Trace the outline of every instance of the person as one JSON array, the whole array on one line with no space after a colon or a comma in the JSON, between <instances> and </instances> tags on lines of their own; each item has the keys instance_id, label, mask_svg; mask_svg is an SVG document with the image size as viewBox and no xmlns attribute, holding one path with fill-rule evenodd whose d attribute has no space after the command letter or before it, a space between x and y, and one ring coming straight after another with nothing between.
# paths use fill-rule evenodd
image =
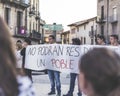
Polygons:
<instances>
[{"instance_id":1,"label":"person","mask_svg":"<svg viewBox=\"0 0 120 96\"><path fill-rule=\"evenodd\" d=\"M48 95L52 95L56 93L55 90L55 84L56 82L57 96L61 96L61 87L60 76L60 72L59 71L49 70L48 68L47 72L50 80L51 86L51 90L48 94ZM49 44L55 44L55 37L53 35L49 35Z\"/></svg>"},{"instance_id":2,"label":"person","mask_svg":"<svg viewBox=\"0 0 120 96\"><path fill-rule=\"evenodd\" d=\"M12 37L9 30L7 25L0 16L0 45L1 43L0 50L0 67L1 65L0 70L0 96L35 96L35 93L31 82L29 78L25 76L23 75L25 74L18 73L16 67L16 61L15 50L14 52L15 48L12 38Z\"/></svg>"},{"instance_id":3,"label":"person","mask_svg":"<svg viewBox=\"0 0 120 96\"><path fill-rule=\"evenodd\" d=\"M22 72L22 57L20 53L22 48L22 43L16 42L16 54L17 66L16 65L17 70Z\"/></svg>"},{"instance_id":4,"label":"person","mask_svg":"<svg viewBox=\"0 0 120 96\"><path fill-rule=\"evenodd\" d=\"M32 82L32 73L31 69L29 69L25 68L25 63L26 51L26 47L29 45L31 45L31 40L27 37L26 39L25 37L23 44L23 48L20 53L23 57L22 62L22 67L25 73L31 80Z\"/></svg>"},{"instance_id":5,"label":"person","mask_svg":"<svg viewBox=\"0 0 120 96\"><path fill-rule=\"evenodd\" d=\"M16 43L17 44L22 44L22 41L21 40L17 40Z\"/></svg>"},{"instance_id":6,"label":"person","mask_svg":"<svg viewBox=\"0 0 120 96\"><path fill-rule=\"evenodd\" d=\"M100 45L106 45L105 42L105 37L102 35L98 35L97 38L97 44Z\"/></svg>"},{"instance_id":7,"label":"person","mask_svg":"<svg viewBox=\"0 0 120 96\"><path fill-rule=\"evenodd\" d=\"M118 36L116 35L110 35L110 45L114 46L118 46L119 44L118 40Z\"/></svg>"},{"instance_id":8,"label":"person","mask_svg":"<svg viewBox=\"0 0 120 96\"><path fill-rule=\"evenodd\" d=\"M75 86L75 81L78 75L77 73L70 73L70 83L69 92L68 90L67 94L63 95L64 96L73 96L73 94ZM81 43L80 39L78 38L73 38L72 40L72 44L75 45L80 45ZM78 88L78 96L82 96L81 92L80 91L79 86Z\"/></svg>"},{"instance_id":9,"label":"person","mask_svg":"<svg viewBox=\"0 0 120 96\"><path fill-rule=\"evenodd\" d=\"M120 96L120 56L118 54L111 50L104 48L94 48L92 49L82 56L79 62L80 76L79 74L80 82L79 80L81 90L88 96Z\"/></svg>"}]
</instances>

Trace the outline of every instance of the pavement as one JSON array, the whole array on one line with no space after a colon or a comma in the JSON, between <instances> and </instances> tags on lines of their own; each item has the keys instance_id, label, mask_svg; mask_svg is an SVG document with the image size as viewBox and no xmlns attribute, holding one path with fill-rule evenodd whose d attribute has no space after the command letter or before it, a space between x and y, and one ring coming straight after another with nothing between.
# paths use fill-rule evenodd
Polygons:
<instances>
[{"instance_id":1,"label":"pavement","mask_svg":"<svg viewBox=\"0 0 120 96\"><path fill-rule=\"evenodd\" d=\"M49 80L48 75L43 75L45 74L41 75L35 75L31 76L33 77L33 85L35 89L36 95L37 96L49 96L47 95L49 91L50 93L50 84ZM62 91L61 96L62 96L62 95L67 93L69 89L69 85L70 79L69 74L61 73L61 93ZM76 81L75 90L74 91L74 95L72 96L77 96L78 88L77 83L77 79ZM52 96L57 96L55 95L49 95ZM86 95L81 95L84 96Z\"/></svg>"}]
</instances>

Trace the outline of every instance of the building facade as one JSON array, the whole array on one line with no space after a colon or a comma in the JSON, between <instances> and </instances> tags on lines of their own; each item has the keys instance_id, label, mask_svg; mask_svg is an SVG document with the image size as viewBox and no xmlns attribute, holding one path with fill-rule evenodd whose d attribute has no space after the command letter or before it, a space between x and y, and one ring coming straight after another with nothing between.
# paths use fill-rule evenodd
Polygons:
<instances>
[{"instance_id":1,"label":"building facade","mask_svg":"<svg viewBox=\"0 0 120 96\"><path fill-rule=\"evenodd\" d=\"M0 0L0 13L1 17L5 20L8 25L8 26L10 29L12 35L23 33L24 35L25 31L24 29L25 25L25 12L24 10L29 7L29 1L27 2L24 1L26 0L20 0L22 1L16 0Z\"/></svg>"},{"instance_id":2,"label":"building facade","mask_svg":"<svg viewBox=\"0 0 120 96\"><path fill-rule=\"evenodd\" d=\"M61 33L62 40L62 44L69 44L70 33L69 29L68 31L63 31L65 32Z\"/></svg>"},{"instance_id":3,"label":"building facade","mask_svg":"<svg viewBox=\"0 0 120 96\"><path fill-rule=\"evenodd\" d=\"M96 17L95 17L85 20L73 23L68 25L70 28L70 36L69 40L71 44L72 40L71 42L72 38L79 38L80 39L82 44L96 44L95 40L96 42L95 38L96 40L97 30Z\"/></svg>"},{"instance_id":4,"label":"building facade","mask_svg":"<svg viewBox=\"0 0 120 96\"><path fill-rule=\"evenodd\" d=\"M109 40L109 35L114 34L118 35L120 38L120 26L119 28L120 24L120 11L119 13L120 7L120 0L98 0L97 3L97 21L98 25L97 29L99 30L97 30L99 34L101 34L105 35L106 39Z\"/></svg>"},{"instance_id":5,"label":"building facade","mask_svg":"<svg viewBox=\"0 0 120 96\"><path fill-rule=\"evenodd\" d=\"M5 20L8 25L8 26L10 29L11 33L15 39L15 41L19 39L23 40L23 39L27 37L31 38L32 42L35 43L40 43L41 39L41 37L43 26L46 23L40 18L39 3L40 3L39 0L0 0L0 13L1 17Z\"/></svg>"}]
</instances>

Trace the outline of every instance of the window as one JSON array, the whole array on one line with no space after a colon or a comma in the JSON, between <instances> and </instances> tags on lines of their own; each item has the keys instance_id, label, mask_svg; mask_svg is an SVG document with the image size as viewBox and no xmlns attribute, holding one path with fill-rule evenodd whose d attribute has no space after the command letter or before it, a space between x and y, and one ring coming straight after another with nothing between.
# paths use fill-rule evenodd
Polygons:
<instances>
[{"instance_id":1,"label":"window","mask_svg":"<svg viewBox=\"0 0 120 96\"><path fill-rule=\"evenodd\" d=\"M34 26L34 21L33 24L33 31L35 29Z\"/></svg>"},{"instance_id":2,"label":"window","mask_svg":"<svg viewBox=\"0 0 120 96\"><path fill-rule=\"evenodd\" d=\"M84 44L86 44L86 38L84 36Z\"/></svg>"},{"instance_id":3,"label":"window","mask_svg":"<svg viewBox=\"0 0 120 96\"><path fill-rule=\"evenodd\" d=\"M113 20L115 20L116 22L117 18L117 7L114 7L113 10Z\"/></svg>"},{"instance_id":4,"label":"window","mask_svg":"<svg viewBox=\"0 0 120 96\"><path fill-rule=\"evenodd\" d=\"M75 33L75 29L74 27L71 31L71 34L74 34Z\"/></svg>"},{"instance_id":5,"label":"window","mask_svg":"<svg viewBox=\"0 0 120 96\"><path fill-rule=\"evenodd\" d=\"M86 25L84 25L84 31L86 29Z\"/></svg>"},{"instance_id":6,"label":"window","mask_svg":"<svg viewBox=\"0 0 120 96\"><path fill-rule=\"evenodd\" d=\"M79 27L77 27L77 32L79 32Z\"/></svg>"},{"instance_id":7,"label":"window","mask_svg":"<svg viewBox=\"0 0 120 96\"><path fill-rule=\"evenodd\" d=\"M94 37L94 33L93 26L91 26L91 38L93 38Z\"/></svg>"},{"instance_id":8,"label":"window","mask_svg":"<svg viewBox=\"0 0 120 96\"><path fill-rule=\"evenodd\" d=\"M101 18L103 21L104 17L104 6L101 6Z\"/></svg>"},{"instance_id":9,"label":"window","mask_svg":"<svg viewBox=\"0 0 120 96\"><path fill-rule=\"evenodd\" d=\"M9 25L10 23L10 8L5 8L5 19L7 24Z\"/></svg>"},{"instance_id":10,"label":"window","mask_svg":"<svg viewBox=\"0 0 120 96\"><path fill-rule=\"evenodd\" d=\"M83 44L83 37L81 37L81 44Z\"/></svg>"},{"instance_id":11,"label":"window","mask_svg":"<svg viewBox=\"0 0 120 96\"><path fill-rule=\"evenodd\" d=\"M104 35L104 25L101 25L101 35Z\"/></svg>"},{"instance_id":12,"label":"window","mask_svg":"<svg viewBox=\"0 0 120 96\"><path fill-rule=\"evenodd\" d=\"M18 32L21 33L21 31L20 31L22 26L23 14L22 12L18 11L17 14L17 24Z\"/></svg>"},{"instance_id":13,"label":"window","mask_svg":"<svg viewBox=\"0 0 120 96\"><path fill-rule=\"evenodd\" d=\"M37 30L37 22L36 24L36 32Z\"/></svg>"},{"instance_id":14,"label":"window","mask_svg":"<svg viewBox=\"0 0 120 96\"><path fill-rule=\"evenodd\" d=\"M29 28L30 30L29 31L31 32L31 20L29 24Z\"/></svg>"},{"instance_id":15,"label":"window","mask_svg":"<svg viewBox=\"0 0 120 96\"><path fill-rule=\"evenodd\" d=\"M117 34L117 23L113 23L112 26L112 34Z\"/></svg>"}]
</instances>

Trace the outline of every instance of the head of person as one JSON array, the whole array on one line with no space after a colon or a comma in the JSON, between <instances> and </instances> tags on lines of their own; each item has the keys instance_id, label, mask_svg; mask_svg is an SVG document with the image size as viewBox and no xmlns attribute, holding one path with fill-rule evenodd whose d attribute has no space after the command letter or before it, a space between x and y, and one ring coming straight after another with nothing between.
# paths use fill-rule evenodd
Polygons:
<instances>
[{"instance_id":1,"label":"head of person","mask_svg":"<svg viewBox=\"0 0 120 96\"><path fill-rule=\"evenodd\" d=\"M81 57L81 59L79 63L80 75L79 74L80 84L81 90L88 96L119 96L120 94L120 62L120 56L114 52L110 50L103 48L95 48L89 51Z\"/></svg>"},{"instance_id":2,"label":"head of person","mask_svg":"<svg viewBox=\"0 0 120 96\"><path fill-rule=\"evenodd\" d=\"M21 50L22 48L22 43L16 43L16 50Z\"/></svg>"},{"instance_id":3,"label":"head of person","mask_svg":"<svg viewBox=\"0 0 120 96\"><path fill-rule=\"evenodd\" d=\"M16 59L14 49L15 48L13 43L12 41L12 37L10 33L7 25L0 16L0 45L1 43L0 50L0 67L1 65L0 70L0 87L4 93L5 95L6 96L17 96L18 92L18 84L16 78L17 74L16 67Z\"/></svg>"},{"instance_id":4,"label":"head of person","mask_svg":"<svg viewBox=\"0 0 120 96\"><path fill-rule=\"evenodd\" d=\"M118 35L110 35L110 44L113 45L117 45L118 43Z\"/></svg>"},{"instance_id":5,"label":"head of person","mask_svg":"<svg viewBox=\"0 0 120 96\"><path fill-rule=\"evenodd\" d=\"M100 45L104 45L105 43L105 37L102 35L98 35L97 38L97 44Z\"/></svg>"},{"instance_id":6,"label":"head of person","mask_svg":"<svg viewBox=\"0 0 120 96\"><path fill-rule=\"evenodd\" d=\"M29 38L25 38L23 43L23 47L28 47L26 46L31 45L31 39Z\"/></svg>"},{"instance_id":7,"label":"head of person","mask_svg":"<svg viewBox=\"0 0 120 96\"><path fill-rule=\"evenodd\" d=\"M49 40L49 44L51 44L55 43L55 39L54 35L49 35L48 40Z\"/></svg>"},{"instance_id":8,"label":"head of person","mask_svg":"<svg viewBox=\"0 0 120 96\"><path fill-rule=\"evenodd\" d=\"M22 41L21 40L17 40L16 43L16 44L20 43L18 44L22 44Z\"/></svg>"},{"instance_id":9,"label":"head of person","mask_svg":"<svg viewBox=\"0 0 120 96\"><path fill-rule=\"evenodd\" d=\"M75 45L81 45L81 42L79 38L73 38L72 40L72 44Z\"/></svg>"}]
</instances>

